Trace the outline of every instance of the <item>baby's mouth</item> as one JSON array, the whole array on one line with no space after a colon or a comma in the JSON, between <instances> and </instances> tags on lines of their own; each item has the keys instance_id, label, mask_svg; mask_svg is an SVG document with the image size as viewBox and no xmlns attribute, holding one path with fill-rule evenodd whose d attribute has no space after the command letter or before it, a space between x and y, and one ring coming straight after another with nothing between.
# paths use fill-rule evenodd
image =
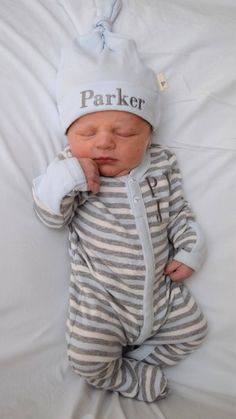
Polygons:
<instances>
[{"instance_id":1,"label":"baby's mouth","mask_svg":"<svg viewBox=\"0 0 236 419\"><path fill-rule=\"evenodd\" d=\"M101 157L94 159L96 163L97 162L99 164L109 164L107 163L111 164L116 162L118 160L111 157L105 157L101 156Z\"/></svg>"}]
</instances>

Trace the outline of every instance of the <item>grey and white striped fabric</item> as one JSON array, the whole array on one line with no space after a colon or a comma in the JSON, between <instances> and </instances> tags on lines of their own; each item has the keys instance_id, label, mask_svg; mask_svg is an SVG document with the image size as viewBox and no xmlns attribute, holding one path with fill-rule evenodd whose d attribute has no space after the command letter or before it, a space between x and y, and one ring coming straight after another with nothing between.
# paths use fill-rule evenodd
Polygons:
<instances>
[{"instance_id":1,"label":"grey and white striped fabric","mask_svg":"<svg viewBox=\"0 0 236 419\"><path fill-rule=\"evenodd\" d=\"M68 224L69 228L71 265L72 266L67 334L69 360L75 371L96 387L116 391L127 397L134 397L140 400L153 401L166 395L167 385L162 368L174 364L185 357L200 345L206 335L207 323L200 309L187 289L183 284L174 283L163 273L165 265L171 256L196 270L202 265L204 250L203 240L199 227L194 219L189 203L183 197L180 174L174 153L153 145L147 152L141 165L130 172L128 176L110 178L102 177L100 192L95 195L86 191L86 181L78 162L67 147L48 168L46 173L34 181L33 193L36 211L40 219L49 227L58 228Z\"/></svg>"}]
</instances>

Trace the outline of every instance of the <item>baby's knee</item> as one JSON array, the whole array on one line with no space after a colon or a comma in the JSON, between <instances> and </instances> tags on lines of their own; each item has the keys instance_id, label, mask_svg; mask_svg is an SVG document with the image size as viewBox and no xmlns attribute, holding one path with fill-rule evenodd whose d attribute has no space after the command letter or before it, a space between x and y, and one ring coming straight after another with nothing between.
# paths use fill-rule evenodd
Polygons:
<instances>
[{"instance_id":1,"label":"baby's knee","mask_svg":"<svg viewBox=\"0 0 236 419\"><path fill-rule=\"evenodd\" d=\"M94 356L88 354L87 353L85 357L84 354L74 353L70 350L68 350L68 359L70 365L76 373L82 377L91 384L98 385L100 381L110 379L113 375L115 370L119 369L119 359L114 360L100 357ZM100 358L98 359L95 361L96 358Z\"/></svg>"},{"instance_id":2,"label":"baby's knee","mask_svg":"<svg viewBox=\"0 0 236 419\"><path fill-rule=\"evenodd\" d=\"M76 360L72 357L69 356L68 359L69 359L69 363L73 370L79 375L85 379L89 381L92 381L104 376L106 372L109 367L109 363L101 362L92 362L86 363L88 362L79 361L77 358Z\"/></svg>"},{"instance_id":3,"label":"baby's knee","mask_svg":"<svg viewBox=\"0 0 236 419\"><path fill-rule=\"evenodd\" d=\"M195 333L193 333L193 343L197 344L196 345L196 346L200 346L201 344L205 339L208 333L208 323L206 318L202 312L201 315L200 320L199 322L196 329Z\"/></svg>"},{"instance_id":4,"label":"baby's knee","mask_svg":"<svg viewBox=\"0 0 236 419\"><path fill-rule=\"evenodd\" d=\"M201 319L198 324L197 326L196 324L196 329L192 331L191 338L186 341L188 342L186 345L186 350L187 354L188 352L190 353L194 351L200 347L205 340L208 333L208 324L206 319L204 315L202 313L201 318Z\"/></svg>"}]
</instances>

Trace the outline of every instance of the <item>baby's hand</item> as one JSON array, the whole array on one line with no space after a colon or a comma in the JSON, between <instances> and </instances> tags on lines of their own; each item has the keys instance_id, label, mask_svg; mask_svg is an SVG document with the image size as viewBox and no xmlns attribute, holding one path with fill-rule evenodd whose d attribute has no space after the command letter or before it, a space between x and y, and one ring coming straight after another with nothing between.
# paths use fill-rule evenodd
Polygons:
<instances>
[{"instance_id":1,"label":"baby's hand","mask_svg":"<svg viewBox=\"0 0 236 419\"><path fill-rule=\"evenodd\" d=\"M100 179L98 167L95 161L91 159L87 158L81 158L80 157L79 162L84 172L88 186L88 190L94 193L95 195L98 191L99 193L100 185Z\"/></svg>"},{"instance_id":2,"label":"baby's hand","mask_svg":"<svg viewBox=\"0 0 236 419\"><path fill-rule=\"evenodd\" d=\"M176 282L180 281L179 282L184 280L188 278L193 274L194 270L188 266L182 263L175 260L172 260L165 268L164 273L170 277L172 281Z\"/></svg>"}]
</instances>

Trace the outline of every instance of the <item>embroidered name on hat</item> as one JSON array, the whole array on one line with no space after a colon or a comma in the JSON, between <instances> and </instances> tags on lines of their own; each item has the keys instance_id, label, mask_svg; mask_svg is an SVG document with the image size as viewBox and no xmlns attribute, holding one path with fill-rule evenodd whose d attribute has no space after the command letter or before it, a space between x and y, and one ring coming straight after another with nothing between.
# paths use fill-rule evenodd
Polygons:
<instances>
[{"instance_id":1,"label":"embroidered name on hat","mask_svg":"<svg viewBox=\"0 0 236 419\"><path fill-rule=\"evenodd\" d=\"M95 94L94 90L85 90L80 92L81 98L81 104L80 108L85 108L92 104L93 105L98 107L101 106L125 106L135 108L142 110L142 106L145 104L145 100L141 98L127 95L123 94L122 89L117 87L114 94L107 93L103 94Z\"/></svg>"}]
</instances>

